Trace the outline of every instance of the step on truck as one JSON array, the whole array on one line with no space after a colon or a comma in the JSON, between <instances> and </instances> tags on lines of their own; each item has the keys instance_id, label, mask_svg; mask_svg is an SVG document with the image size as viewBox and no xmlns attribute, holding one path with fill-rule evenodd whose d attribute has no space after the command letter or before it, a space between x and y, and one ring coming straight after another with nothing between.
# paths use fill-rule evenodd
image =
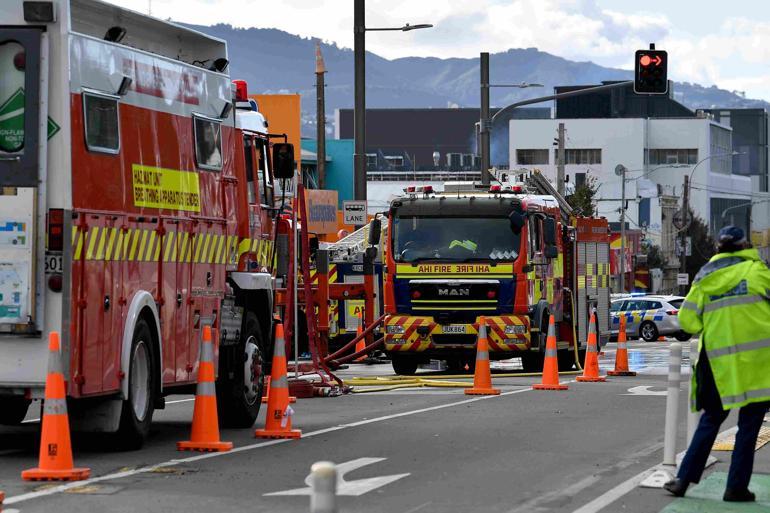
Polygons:
<instances>
[{"instance_id":1,"label":"step on truck","mask_svg":"<svg viewBox=\"0 0 770 513\"><path fill-rule=\"evenodd\" d=\"M409 375L430 359L446 360L450 370L460 371L467 365L473 368L480 316L485 317L491 359L498 360L520 357L525 371L536 372L542 369L549 316L554 314L557 328L559 368L566 370L573 367L576 351L583 360L591 311L597 311L597 330L602 344L609 338L609 236L607 220L575 216L567 204L541 175L537 174L518 184L499 184L488 186L472 183L446 183L444 192L436 193L431 186L406 188L403 196L392 201L389 212L390 230L387 238L384 309L385 313L385 349L391 358L395 373Z\"/></svg>"},{"instance_id":2,"label":"step on truck","mask_svg":"<svg viewBox=\"0 0 770 513\"><path fill-rule=\"evenodd\" d=\"M189 29L96 0L10 1L0 2L0 424L21 423L32 401L43 397L47 358L47 335L53 330L61 332L71 421L75 430L117 433L125 447L138 447L146 437L154 410L164 406L164 396L195 390L202 327L210 324L216 337L218 365L217 395L224 424L249 427L256 418L263 390L263 377L272 346L273 179L267 123L248 96L246 83L229 80L226 42ZM290 151L290 145L275 143L274 148Z\"/></svg>"}]
</instances>

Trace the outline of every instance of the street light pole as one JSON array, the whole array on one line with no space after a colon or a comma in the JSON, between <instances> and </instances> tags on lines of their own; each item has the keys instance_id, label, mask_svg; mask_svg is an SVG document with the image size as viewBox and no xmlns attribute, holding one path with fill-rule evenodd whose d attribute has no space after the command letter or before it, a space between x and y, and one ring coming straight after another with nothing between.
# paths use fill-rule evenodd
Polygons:
<instances>
[{"instance_id":1,"label":"street light pole","mask_svg":"<svg viewBox=\"0 0 770 513\"><path fill-rule=\"evenodd\" d=\"M354 199L367 200L366 173L365 117L365 4L364 0L354 0L354 92L355 96L354 105Z\"/></svg>"},{"instance_id":2,"label":"street light pole","mask_svg":"<svg viewBox=\"0 0 770 513\"><path fill-rule=\"evenodd\" d=\"M411 25L407 23L401 27L367 28L365 24L365 0L354 0L354 139L354 196L356 200L367 200L367 177L365 131L365 32L370 31L401 31L405 32L418 29L431 28L432 24L421 24Z\"/></svg>"},{"instance_id":3,"label":"street light pole","mask_svg":"<svg viewBox=\"0 0 770 513\"><path fill-rule=\"evenodd\" d=\"M490 167L490 153L489 112L490 108L489 87L489 52L482 52L480 55L480 133L481 155L481 184L487 187L490 183L489 169Z\"/></svg>"},{"instance_id":4,"label":"street light pole","mask_svg":"<svg viewBox=\"0 0 770 513\"><path fill-rule=\"evenodd\" d=\"M622 186L621 189L620 225L620 233L621 241L620 245L619 280L620 290L618 291L622 294L625 293L625 245L625 223L626 201L626 174L627 170L625 166L620 165L621 171Z\"/></svg>"}]
</instances>

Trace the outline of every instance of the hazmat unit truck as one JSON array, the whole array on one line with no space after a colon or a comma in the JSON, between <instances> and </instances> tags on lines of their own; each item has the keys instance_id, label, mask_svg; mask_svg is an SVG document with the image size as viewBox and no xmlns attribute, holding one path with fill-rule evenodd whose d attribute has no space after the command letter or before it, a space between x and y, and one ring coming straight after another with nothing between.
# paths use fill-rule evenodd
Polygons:
<instances>
[{"instance_id":1,"label":"hazmat unit truck","mask_svg":"<svg viewBox=\"0 0 770 513\"><path fill-rule=\"evenodd\" d=\"M226 425L252 426L261 401L265 364L271 353L273 278L273 179L267 123L248 96L245 83L229 79L226 42L180 26L95 0L7 1L0 2L0 424L21 423L33 399L43 398L48 353L47 336L53 330L61 332L71 422L76 430L117 432L123 445L138 447L147 435L154 409L163 408L165 395L191 392L196 381L202 327L211 325L217 345L219 409ZM291 145L277 143L273 146L290 156ZM293 168L293 158L280 165Z\"/></svg>"},{"instance_id":2,"label":"hazmat unit truck","mask_svg":"<svg viewBox=\"0 0 770 513\"><path fill-rule=\"evenodd\" d=\"M597 330L601 343L609 338L609 238L607 220L573 216L569 206L540 174L533 174L522 184L482 186L470 183L447 183L443 193L435 193L431 186L406 188L403 196L392 201L389 213L390 228L387 241L384 308L385 314L385 349L392 359L393 369L400 374L413 374L419 365L432 358L446 360L450 369L461 370L466 364L473 366L481 315L486 319L490 358L499 360L520 357L525 371L542 370L549 317L552 313L556 319L559 368L572 368L577 353L584 358L590 312L597 311Z\"/></svg>"}]
</instances>

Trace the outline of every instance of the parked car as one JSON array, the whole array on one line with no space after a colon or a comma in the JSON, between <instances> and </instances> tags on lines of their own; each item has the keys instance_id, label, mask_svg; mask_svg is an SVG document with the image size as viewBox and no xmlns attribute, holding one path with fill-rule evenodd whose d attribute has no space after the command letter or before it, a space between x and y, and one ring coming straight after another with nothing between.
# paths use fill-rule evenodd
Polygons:
<instances>
[{"instance_id":1,"label":"parked car","mask_svg":"<svg viewBox=\"0 0 770 513\"><path fill-rule=\"evenodd\" d=\"M677 317L678 311L685 299L680 296L645 295L647 296L628 297L615 299L611 301L611 333L613 338L617 336L621 314L626 317L626 329L628 338L641 338L648 342L655 341L661 336L672 336L681 341L688 341L692 335L681 330Z\"/></svg>"}]
</instances>

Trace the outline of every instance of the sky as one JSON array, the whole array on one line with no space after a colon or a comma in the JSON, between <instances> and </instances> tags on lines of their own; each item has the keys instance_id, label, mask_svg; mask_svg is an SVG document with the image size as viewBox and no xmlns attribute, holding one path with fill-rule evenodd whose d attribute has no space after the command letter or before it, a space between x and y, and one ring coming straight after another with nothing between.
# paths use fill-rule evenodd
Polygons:
<instances>
[{"instance_id":1,"label":"sky","mask_svg":"<svg viewBox=\"0 0 770 513\"><path fill-rule=\"evenodd\" d=\"M655 42L657 48L669 51L669 77L675 80L693 82L745 93L747 97L770 101L770 0L760 0L558 0L366 0L366 27L396 27L405 24L432 23L435 28L408 32L369 32L366 37L367 50L387 58L411 56L476 57L481 51L498 52L513 48L535 48L575 61L591 61L604 66L632 69L634 51ZM106 0L112 3L147 13L151 5L153 16L202 25L226 23L239 27L276 28L306 37L314 37L349 48L353 45L353 0L152 0Z\"/></svg>"}]
</instances>

